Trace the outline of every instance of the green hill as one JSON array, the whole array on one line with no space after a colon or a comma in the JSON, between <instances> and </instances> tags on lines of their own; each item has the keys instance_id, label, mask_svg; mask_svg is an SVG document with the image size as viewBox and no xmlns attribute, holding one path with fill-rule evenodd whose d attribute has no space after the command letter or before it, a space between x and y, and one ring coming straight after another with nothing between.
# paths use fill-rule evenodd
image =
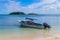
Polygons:
<instances>
[{"instance_id":1,"label":"green hill","mask_svg":"<svg viewBox=\"0 0 60 40\"><path fill-rule=\"evenodd\" d=\"M25 15L25 13L23 12L12 12L8 15Z\"/></svg>"}]
</instances>

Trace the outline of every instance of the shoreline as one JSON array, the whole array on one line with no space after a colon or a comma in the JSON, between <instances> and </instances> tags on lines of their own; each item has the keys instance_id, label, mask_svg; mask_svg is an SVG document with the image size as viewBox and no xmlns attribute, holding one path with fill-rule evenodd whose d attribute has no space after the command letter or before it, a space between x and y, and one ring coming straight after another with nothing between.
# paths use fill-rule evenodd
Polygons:
<instances>
[{"instance_id":1,"label":"shoreline","mask_svg":"<svg viewBox=\"0 0 60 40\"><path fill-rule=\"evenodd\" d=\"M60 37L43 37L39 36L27 35L22 36L20 35L9 35L11 36L7 35L5 36L0 36L0 40L60 40Z\"/></svg>"}]
</instances>

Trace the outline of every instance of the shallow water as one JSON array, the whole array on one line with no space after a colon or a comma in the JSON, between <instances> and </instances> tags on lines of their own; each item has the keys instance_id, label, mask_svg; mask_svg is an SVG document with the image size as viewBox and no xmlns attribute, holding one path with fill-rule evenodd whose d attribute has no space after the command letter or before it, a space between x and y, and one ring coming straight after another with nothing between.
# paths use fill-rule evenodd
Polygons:
<instances>
[{"instance_id":1,"label":"shallow water","mask_svg":"<svg viewBox=\"0 0 60 40\"><path fill-rule=\"evenodd\" d=\"M36 39L41 40L56 40L54 39L59 40L60 40L60 32L59 31L60 29L58 29L58 30L53 28L49 29L39 29L27 28L4 28L0 29L0 40L26 40L24 39L29 40L27 39L32 40L38 40ZM53 29L54 29L54 30L53 31Z\"/></svg>"},{"instance_id":2,"label":"shallow water","mask_svg":"<svg viewBox=\"0 0 60 40\"><path fill-rule=\"evenodd\" d=\"M59 40L60 40L60 16L38 16L34 15L36 16L30 15L14 15L16 16L10 15L0 15L0 33L1 37L0 35L0 40L26 40L24 39L29 40L27 39L34 40L38 40L36 39L41 40L46 40L44 39L49 40L56 40L54 39ZM35 22L40 23L46 22L51 25L51 29L40 29L26 28L20 28L20 25L19 27L20 23L18 22L19 18L21 20L25 20L26 16L27 17L38 19L39 20L35 20Z\"/></svg>"}]
</instances>

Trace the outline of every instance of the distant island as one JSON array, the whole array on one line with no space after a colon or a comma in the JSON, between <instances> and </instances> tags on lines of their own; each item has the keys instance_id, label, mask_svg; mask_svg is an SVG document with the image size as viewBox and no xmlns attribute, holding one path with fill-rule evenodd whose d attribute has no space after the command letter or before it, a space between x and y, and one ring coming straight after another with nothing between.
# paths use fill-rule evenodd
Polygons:
<instances>
[{"instance_id":1,"label":"distant island","mask_svg":"<svg viewBox=\"0 0 60 40\"><path fill-rule=\"evenodd\" d=\"M27 13L21 12L12 12L7 15L34 15L45 16L60 16L60 14L43 14L31 13L25 14ZM4 15L2 14L0 14L0 15Z\"/></svg>"},{"instance_id":2,"label":"distant island","mask_svg":"<svg viewBox=\"0 0 60 40\"><path fill-rule=\"evenodd\" d=\"M11 15L38 15L35 13L30 13L26 14L23 12L12 12L8 14Z\"/></svg>"},{"instance_id":3,"label":"distant island","mask_svg":"<svg viewBox=\"0 0 60 40\"><path fill-rule=\"evenodd\" d=\"M28 15L38 15L35 13L28 13Z\"/></svg>"},{"instance_id":4,"label":"distant island","mask_svg":"<svg viewBox=\"0 0 60 40\"><path fill-rule=\"evenodd\" d=\"M25 15L25 13L23 12L12 12L8 15Z\"/></svg>"}]
</instances>

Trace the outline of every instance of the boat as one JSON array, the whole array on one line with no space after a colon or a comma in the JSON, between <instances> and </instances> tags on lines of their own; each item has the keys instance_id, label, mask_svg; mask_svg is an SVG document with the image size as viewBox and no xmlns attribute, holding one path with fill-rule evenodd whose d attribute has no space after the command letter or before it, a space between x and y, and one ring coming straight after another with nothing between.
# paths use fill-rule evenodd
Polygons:
<instances>
[{"instance_id":1,"label":"boat","mask_svg":"<svg viewBox=\"0 0 60 40\"><path fill-rule=\"evenodd\" d=\"M19 21L20 25L20 27L25 28L33 28L42 29L51 28L50 25L49 25L46 23L41 24L37 23L36 23L33 21L37 19L27 18L25 18L29 20Z\"/></svg>"}]
</instances>

